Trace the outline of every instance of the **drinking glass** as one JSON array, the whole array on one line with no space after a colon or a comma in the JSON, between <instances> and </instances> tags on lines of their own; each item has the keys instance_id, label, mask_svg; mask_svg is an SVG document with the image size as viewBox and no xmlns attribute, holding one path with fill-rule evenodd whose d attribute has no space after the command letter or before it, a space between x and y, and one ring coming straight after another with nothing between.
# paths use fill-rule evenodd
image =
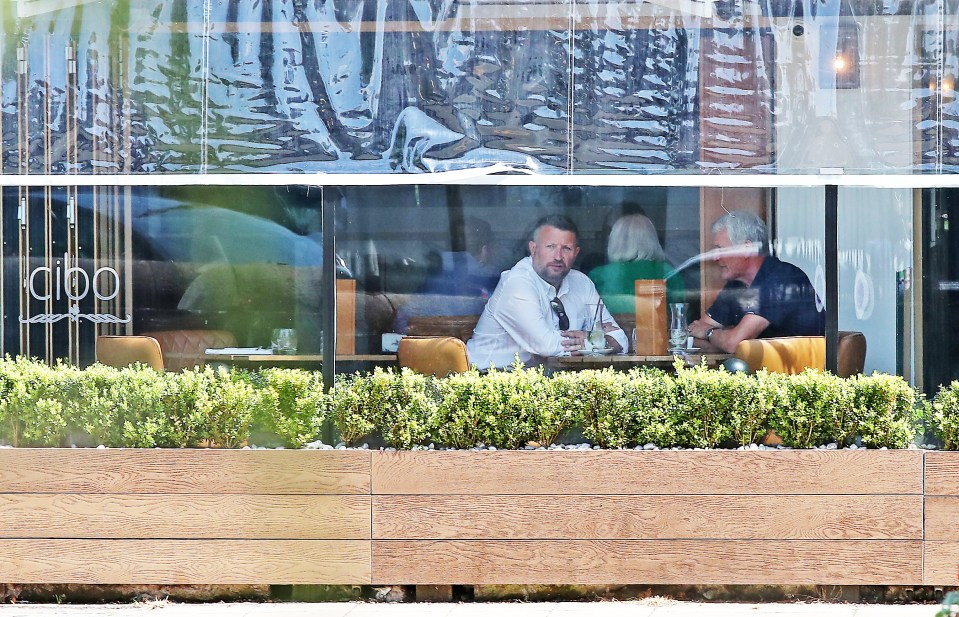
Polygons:
<instances>
[{"instance_id":1,"label":"drinking glass","mask_svg":"<svg viewBox=\"0 0 959 617\"><path fill-rule=\"evenodd\" d=\"M587 339L586 351L602 350L606 348L607 344L602 322L603 306L601 302L597 304L587 304L587 310L586 323L584 329L588 332Z\"/></svg>"},{"instance_id":2,"label":"drinking glass","mask_svg":"<svg viewBox=\"0 0 959 617\"><path fill-rule=\"evenodd\" d=\"M687 309L687 303L670 303L669 306L670 311L669 332L668 336L670 352L680 352L685 350L688 334Z\"/></svg>"},{"instance_id":3,"label":"drinking glass","mask_svg":"<svg viewBox=\"0 0 959 617\"><path fill-rule=\"evenodd\" d=\"M272 331L271 346L273 353L277 355L295 355L297 348L297 339L295 330L291 328L277 328Z\"/></svg>"}]
</instances>

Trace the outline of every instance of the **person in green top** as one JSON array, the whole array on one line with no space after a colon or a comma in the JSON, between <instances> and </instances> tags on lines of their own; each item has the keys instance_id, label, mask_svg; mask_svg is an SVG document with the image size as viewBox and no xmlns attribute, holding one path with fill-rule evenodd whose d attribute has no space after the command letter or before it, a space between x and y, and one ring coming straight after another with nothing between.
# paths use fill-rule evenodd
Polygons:
<instances>
[{"instance_id":1,"label":"person in green top","mask_svg":"<svg viewBox=\"0 0 959 617\"><path fill-rule=\"evenodd\" d=\"M667 278L674 270L665 260L665 255L652 222L641 213L620 217L612 227L607 248L608 264L593 269L588 275L595 285L610 313L615 314L635 312L635 280L667 279L667 302L683 302L685 288L681 277L677 275Z\"/></svg>"}]
</instances>

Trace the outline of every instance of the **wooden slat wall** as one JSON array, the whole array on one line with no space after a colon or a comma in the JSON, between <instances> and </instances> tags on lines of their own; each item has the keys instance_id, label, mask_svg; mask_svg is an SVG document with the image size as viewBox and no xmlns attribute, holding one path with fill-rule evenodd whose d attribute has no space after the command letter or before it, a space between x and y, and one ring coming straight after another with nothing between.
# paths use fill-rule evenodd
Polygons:
<instances>
[{"instance_id":1,"label":"wooden slat wall","mask_svg":"<svg viewBox=\"0 0 959 617\"><path fill-rule=\"evenodd\" d=\"M612 494L649 495L661 494L682 495L897 494L922 494L922 452L914 450L856 451L789 451L571 451L563 452L531 451L431 452L426 455L410 452L373 452L373 494L438 494L459 495L536 494L551 495Z\"/></svg>"},{"instance_id":2,"label":"wooden slat wall","mask_svg":"<svg viewBox=\"0 0 959 617\"><path fill-rule=\"evenodd\" d=\"M368 584L370 580L370 541L348 541L301 540L289 541L255 540L52 540L30 539L26 540L5 540L0 558L0 573L6 582L118 584L304 584L321 582L332 584Z\"/></svg>"},{"instance_id":3,"label":"wooden slat wall","mask_svg":"<svg viewBox=\"0 0 959 617\"><path fill-rule=\"evenodd\" d=\"M135 584L293 584L298 583L365 584L371 583L371 538L370 453L361 451L171 450L108 450L0 449L0 537L4 538L0 567L0 580L11 582Z\"/></svg>"},{"instance_id":4,"label":"wooden slat wall","mask_svg":"<svg viewBox=\"0 0 959 617\"><path fill-rule=\"evenodd\" d=\"M373 545L374 584L388 580L398 584L650 584L819 584L856 585L904 583L921 579L921 541L710 541L706 540L504 541L374 541Z\"/></svg>"},{"instance_id":5,"label":"wooden slat wall","mask_svg":"<svg viewBox=\"0 0 959 617\"><path fill-rule=\"evenodd\" d=\"M167 450L87 449L66 451L55 449L19 449L0 449L0 493L93 493L176 494L352 494L370 495L369 454L352 451L326 452L324 456L305 450Z\"/></svg>"},{"instance_id":6,"label":"wooden slat wall","mask_svg":"<svg viewBox=\"0 0 959 617\"><path fill-rule=\"evenodd\" d=\"M925 538L923 559L924 569L923 583L927 585L955 585L959 580L959 507L959 452L926 452L924 470L925 478Z\"/></svg>"},{"instance_id":7,"label":"wooden slat wall","mask_svg":"<svg viewBox=\"0 0 959 617\"><path fill-rule=\"evenodd\" d=\"M622 584L918 584L922 579L923 496L922 451L665 452L617 451L373 453L373 584Z\"/></svg>"},{"instance_id":8,"label":"wooden slat wall","mask_svg":"<svg viewBox=\"0 0 959 617\"><path fill-rule=\"evenodd\" d=\"M959 557L959 453L910 451L650 452L437 452L0 449L0 579L9 582L133 584L493 584L497 583L796 584L956 584Z\"/></svg>"}]
</instances>

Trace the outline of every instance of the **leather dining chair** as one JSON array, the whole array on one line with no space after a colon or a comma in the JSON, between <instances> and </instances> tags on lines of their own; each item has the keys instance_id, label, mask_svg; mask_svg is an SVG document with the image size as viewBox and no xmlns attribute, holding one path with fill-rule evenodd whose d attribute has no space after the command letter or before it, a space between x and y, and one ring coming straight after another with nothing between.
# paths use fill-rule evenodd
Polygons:
<instances>
[{"instance_id":1,"label":"leather dining chair","mask_svg":"<svg viewBox=\"0 0 959 617\"><path fill-rule=\"evenodd\" d=\"M96 346L96 358L99 363L110 366L120 368L132 365L136 363L143 363L160 372L164 371L163 357L159 343L155 338L147 336L125 336L103 335L97 337Z\"/></svg>"},{"instance_id":2,"label":"leather dining chair","mask_svg":"<svg viewBox=\"0 0 959 617\"><path fill-rule=\"evenodd\" d=\"M797 374L808 368L825 370L825 336L796 336L759 339L748 339L740 342L734 352L734 356L746 362L751 373L763 368L770 372ZM846 377L863 373L866 351L866 340L862 332L840 331L839 335L837 376Z\"/></svg>"},{"instance_id":3,"label":"leather dining chair","mask_svg":"<svg viewBox=\"0 0 959 617\"><path fill-rule=\"evenodd\" d=\"M420 373L441 377L454 373L467 372L469 368L466 346L462 340L452 337L407 336L399 341L397 352L397 359L400 367L406 367Z\"/></svg>"}]
</instances>

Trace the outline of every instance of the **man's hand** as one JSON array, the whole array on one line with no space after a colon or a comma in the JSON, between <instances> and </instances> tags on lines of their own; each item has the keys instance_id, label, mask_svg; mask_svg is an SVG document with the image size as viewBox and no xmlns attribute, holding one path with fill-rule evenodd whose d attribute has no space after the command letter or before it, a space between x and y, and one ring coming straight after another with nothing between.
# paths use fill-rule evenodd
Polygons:
<instances>
[{"instance_id":1,"label":"man's hand","mask_svg":"<svg viewBox=\"0 0 959 617\"><path fill-rule=\"evenodd\" d=\"M693 321L688 328L688 332L695 340L695 345L705 351L725 351L711 339L707 340L707 334L711 329L714 330L714 335L720 332L722 325L707 317Z\"/></svg>"},{"instance_id":2,"label":"man's hand","mask_svg":"<svg viewBox=\"0 0 959 617\"><path fill-rule=\"evenodd\" d=\"M707 332L711 329L721 327L721 325L708 319L699 319L694 321L690 324L688 329L689 335L693 336L696 339L705 340Z\"/></svg>"},{"instance_id":3,"label":"man's hand","mask_svg":"<svg viewBox=\"0 0 959 617\"><path fill-rule=\"evenodd\" d=\"M572 353L584 351L588 334L588 333L581 330L568 330L560 332L563 337L562 344L564 350Z\"/></svg>"},{"instance_id":4,"label":"man's hand","mask_svg":"<svg viewBox=\"0 0 959 617\"><path fill-rule=\"evenodd\" d=\"M606 334L605 338L607 347L612 349L612 353L619 354L622 350L620 343L612 336L608 334L621 329L620 327L611 322L608 322L603 324L603 330Z\"/></svg>"}]
</instances>

